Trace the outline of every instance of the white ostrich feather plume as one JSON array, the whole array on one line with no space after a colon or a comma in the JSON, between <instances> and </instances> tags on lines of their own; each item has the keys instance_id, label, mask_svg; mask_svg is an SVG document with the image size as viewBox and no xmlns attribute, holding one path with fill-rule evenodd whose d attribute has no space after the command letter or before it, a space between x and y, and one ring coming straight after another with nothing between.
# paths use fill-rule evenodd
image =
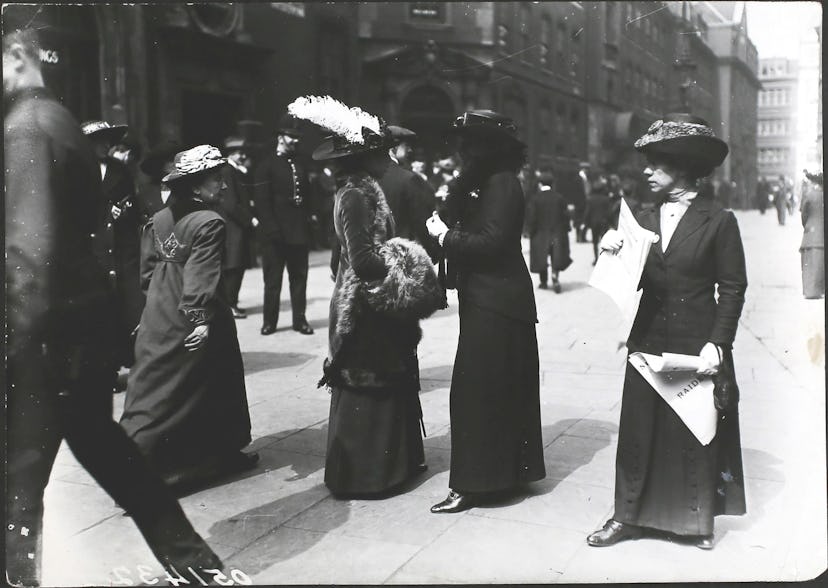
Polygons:
<instances>
[{"instance_id":1,"label":"white ostrich feather plume","mask_svg":"<svg viewBox=\"0 0 828 588\"><path fill-rule=\"evenodd\" d=\"M380 121L377 117L368 113L357 107L349 107L343 103L329 96L311 96L298 97L288 107L288 112L295 117L309 121L347 139L350 143L363 144L362 128L365 127L380 134Z\"/></svg>"}]
</instances>

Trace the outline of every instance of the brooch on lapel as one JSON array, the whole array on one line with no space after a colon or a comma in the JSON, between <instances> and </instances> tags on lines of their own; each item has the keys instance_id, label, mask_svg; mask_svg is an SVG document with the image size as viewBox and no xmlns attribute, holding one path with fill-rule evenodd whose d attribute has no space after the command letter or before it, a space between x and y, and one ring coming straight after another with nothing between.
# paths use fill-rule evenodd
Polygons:
<instances>
[{"instance_id":1,"label":"brooch on lapel","mask_svg":"<svg viewBox=\"0 0 828 588\"><path fill-rule=\"evenodd\" d=\"M480 195L478 190L474 190L469 193L469 194L472 199L478 199Z\"/></svg>"}]
</instances>

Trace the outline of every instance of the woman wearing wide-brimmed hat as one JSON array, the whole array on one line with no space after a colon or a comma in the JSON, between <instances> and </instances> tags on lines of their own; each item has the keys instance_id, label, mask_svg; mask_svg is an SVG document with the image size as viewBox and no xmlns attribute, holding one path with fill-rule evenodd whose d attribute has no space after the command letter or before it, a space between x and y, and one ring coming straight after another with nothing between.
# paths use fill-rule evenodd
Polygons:
<instances>
[{"instance_id":1,"label":"woman wearing wide-brimmed hat","mask_svg":"<svg viewBox=\"0 0 828 588\"><path fill-rule=\"evenodd\" d=\"M447 499L431 508L434 513L460 512L499 493L545 477L540 419L538 349L535 328L537 317L531 278L521 251L521 237L524 219L524 196L517 175L525 161L525 145L517 138L515 125L510 119L490 110L469 111L455 120L453 129L459 137L459 152L463 169L452 189L447 203L448 226L436 214L426 222L430 233L438 240L447 260L447 283L458 290L460 332L450 391L451 453L450 491Z\"/></svg>"},{"instance_id":2,"label":"woman wearing wide-brimmed hat","mask_svg":"<svg viewBox=\"0 0 828 588\"><path fill-rule=\"evenodd\" d=\"M324 483L336 496L371 496L384 495L424 469L416 348L421 336L418 320L436 310L443 296L428 254L416 243L394 237L394 220L378 181L389 164L389 133L379 118L326 97L301 97L288 107L291 114L319 125L332 134L313 152L313 158L333 165L338 189L334 197L334 226L341 249L329 314L329 354L325 364L323 381L332 389Z\"/></svg>"},{"instance_id":3,"label":"woman wearing wide-brimmed hat","mask_svg":"<svg viewBox=\"0 0 828 588\"><path fill-rule=\"evenodd\" d=\"M715 514L741 515L746 512L737 405L733 376L732 349L747 285L743 247L735 215L698 190L697 184L723 162L729 149L702 118L675 112L654 123L634 146L648 158L644 172L651 190L662 198L660 205L636 214L641 226L659 234L659 241L651 247L640 282L644 293L627 343L628 351L659 355L667 352L701 356L700 373L717 379L714 402L719 414L716 437L706 446L701 444L674 411L631 365L627 366L623 391L616 462L615 513L602 529L588 536L589 545L600 547L643 536L653 530L679 537L703 549L712 549ZM624 245L619 232L610 229L601 241L601 250L616 251Z\"/></svg>"},{"instance_id":4,"label":"woman wearing wide-brimmed hat","mask_svg":"<svg viewBox=\"0 0 828 588\"><path fill-rule=\"evenodd\" d=\"M800 206L801 218L804 231L800 249L801 257L803 288L804 298L813 299L823 298L825 291L824 229L824 205L823 174L821 170L805 173L806 177Z\"/></svg>"},{"instance_id":5,"label":"woman wearing wide-brimmed hat","mask_svg":"<svg viewBox=\"0 0 828 588\"><path fill-rule=\"evenodd\" d=\"M142 240L141 279L147 301L138 330L135 353L136 361L131 371L121 424L167 481L179 487L189 487L219 476L252 467L258 456L240 452L251 440L243 365L233 316L225 299L221 279L225 232L224 221L215 209L224 185L221 172L226 161L216 147L201 145L177 154L174 159L175 169L161 180L173 191L166 207L157 213L144 229Z\"/></svg>"}]
</instances>

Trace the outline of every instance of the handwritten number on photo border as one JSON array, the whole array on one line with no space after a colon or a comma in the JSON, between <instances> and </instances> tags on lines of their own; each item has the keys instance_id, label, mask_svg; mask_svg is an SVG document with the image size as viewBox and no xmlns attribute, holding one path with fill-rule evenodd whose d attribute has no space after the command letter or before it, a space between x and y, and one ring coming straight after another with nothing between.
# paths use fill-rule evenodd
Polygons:
<instances>
[{"instance_id":1,"label":"handwritten number on photo border","mask_svg":"<svg viewBox=\"0 0 828 588\"><path fill-rule=\"evenodd\" d=\"M140 581L147 585L154 585L158 583L159 579L151 575L152 570L149 566L141 565L137 565L136 568L138 572Z\"/></svg>"}]
</instances>

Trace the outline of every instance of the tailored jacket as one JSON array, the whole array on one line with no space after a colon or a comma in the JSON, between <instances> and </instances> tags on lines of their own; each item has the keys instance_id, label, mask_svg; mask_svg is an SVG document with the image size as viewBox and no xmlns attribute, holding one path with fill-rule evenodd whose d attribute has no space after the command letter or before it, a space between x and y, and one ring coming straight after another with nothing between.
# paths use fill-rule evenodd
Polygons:
<instances>
[{"instance_id":1,"label":"tailored jacket","mask_svg":"<svg viewBox=\"0 0 828 588\"><path fill-rule=\"evenodd\" d=\"M800 204L801 218L804 230L801 249L818 248L824 248L824 193L822 187L809 187L805 193Z\"/></svg>"},{"instance_id":2,"label":"tailored jacket","mask_svg":"<svg viewBox=\"0 0 828 588\"><path fill-rule=\"evenodd\" d=\"M726 349L732 347L744 301L747 284L744 253L739 230L734 214L709 198L697 196L679 222L664 253L660 242L653 244L646 261L640 284L643 289L641 303L627 343L630 352L641 351L656 354L670 352L697 355L708 340ZM636 216L641 226L660 235L660 205L640 212ZM714 297L717 284L719 297L718 303Z\"/></svg>"},{"instance_id":3,"label":"tailored jacket","mask_svg":"<svg viewBox=\"0 0 828 588\"><path fill-rule=\"evenodd\" d=\"M129 280L128 288L137 288L136 277L136 269L140 262L140 244L141 228L145 219L143 202L135 197L135 185L129 169L122 162L108 157L106 173L102 181L103 198L98 218L98 226L95 231L95 243L96 253L104 266L117 281ZM121 204L122 213L116 220L111 217L111 207L122 202L127 198L130 206L126 207Z\"/></svg>"},{"instance_id":4,"label":"tailored jacket","mask_svg":"<svg viewBox=\"0 0 828 588\"><path fill-rule=\"evenodd\" d=\"M439 247L435 247L434 239L430 238L425 223L434 210L434 194L430 185L418 175L392 161L379 182L393 215L396 231L396 236L415 241L422 245L434 260L439 259Z\"/></svg>"},{"instance_id":5,"label":"tailored jacket","mask_svg":"<svg viewBox=\"0 0 828 588\"><path fill-rule=\"evenodd\" d=\"M310 245L311 239L310 218L313 214L312 196L305 167L294 155L285 156L273 155L264 159L257 167L255 173L255 189L254 196L256 212L260 221L259 232L265 240L290 245ZM297 205L295 198L297 192L302 202ZM295 167L296 173L295 177L293 171Z\"/></svg>"},{"instance_id":6,"label":"tailored jacket","mask_svg":"<svg viewBox=\"0 0 828 588\"><path fill-rule=\"evenodd\" d=\"M510 171L499 171L487 178L479 189L470 194L454 194L450 198L459 200L451 204L453 218L449 219L454 226L444 236L443 248L447 261L447 279L449 284L455 283L461 305L470 304L520 321L536 323L537 317L532 281L522 254L521 239L524 217L524 197L518 178Z\"/></svg>"},{"instance_id":7,"label":"tailored jacket","mask_svg":"<svg viewBox=\"0 0 828 588\"><path fill-rule=\"evenodd\" d=\"M245 174L228 164L222 169L222 175L227 188L223 192L217 211L225 220L225 238L224 253L222 265L223 269L247 269L250 264L250 248L249 243L253 230L252 222L253 216L249 206L248 187L244 184Z\"/></svg>"}]
</instances>

